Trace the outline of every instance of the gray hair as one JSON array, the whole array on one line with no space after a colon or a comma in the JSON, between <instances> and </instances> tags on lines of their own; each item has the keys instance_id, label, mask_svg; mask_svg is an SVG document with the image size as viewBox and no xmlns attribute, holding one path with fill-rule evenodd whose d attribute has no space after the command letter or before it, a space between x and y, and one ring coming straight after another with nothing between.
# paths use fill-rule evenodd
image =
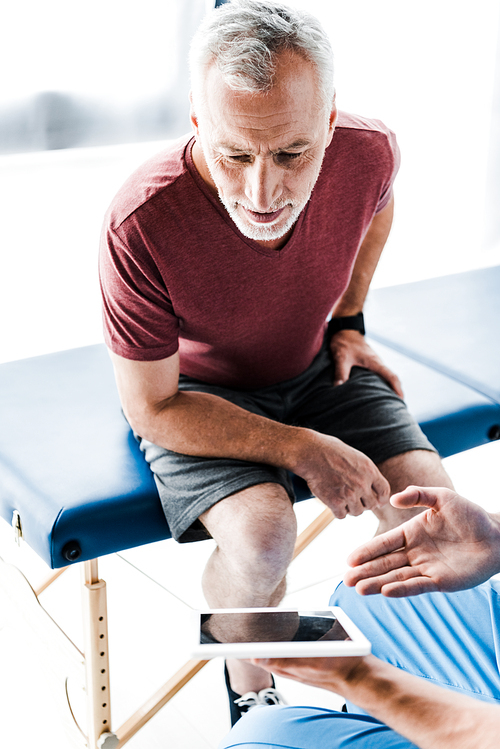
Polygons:
<instances>
[{"instance_id":1,"label":"gray hair","mask_svg":"<svg viewBox=\"0 0 500 749\"><path fill-rule=\"evenodd\" d=\"M235 91L264 92L273 88L277 55L285 51L293 51L312 63L317 71L321 103L329 115L332 108L335 92L333 81L333 54L328 36L317 19L307 12L292 8L274 0L233 0L208 13L192 40L190 54L191 83L195 102L203 98L203 83L206 70L212 63L216 65L227 84Z\"/></svg>"}]
</instances>

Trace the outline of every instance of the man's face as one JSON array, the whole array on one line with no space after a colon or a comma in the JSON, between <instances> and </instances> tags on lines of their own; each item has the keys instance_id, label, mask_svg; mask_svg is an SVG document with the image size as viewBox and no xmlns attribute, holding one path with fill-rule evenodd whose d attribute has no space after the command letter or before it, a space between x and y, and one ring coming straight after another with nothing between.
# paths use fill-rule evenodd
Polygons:
<instances>
[{"instance_id":1,"label":"man's face","mask_svg":"<svg viewBox=\"0 0 500 749\"><path fill-rule=\"evenodd\" d=\"M215 191L242 234L273 248L283 245L309 198L320 171L325 150L333 135L336 110L328 118L321 107L314 67L295 53L280 54L274 87L267 93L237 92L228 87L214 64L208 69L204 87L204 101L199 110L191 113L196 136L193 158L204 181Z\"/></svg>"}]
</instances>

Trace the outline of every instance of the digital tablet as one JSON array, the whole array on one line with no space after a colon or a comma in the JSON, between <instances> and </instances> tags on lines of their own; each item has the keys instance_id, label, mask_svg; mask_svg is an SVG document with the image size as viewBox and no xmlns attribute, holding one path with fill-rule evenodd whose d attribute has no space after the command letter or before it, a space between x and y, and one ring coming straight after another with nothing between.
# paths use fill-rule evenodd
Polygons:
<instances>
[{"instance_id":1,"label":"digital tablet","mask_svg":"<svg viewBox=\"0 0 500 749\"><path fill-rule=\"evenodd\" d=\"M226 658L313 657L367 655L371 649L370 643L339 607L329 607L319 611L297 610L278 608L257 608L217 609L194 612L194 645L192 649L193 657L207 659L222 656Z\"/></svg>"}]
</instances>

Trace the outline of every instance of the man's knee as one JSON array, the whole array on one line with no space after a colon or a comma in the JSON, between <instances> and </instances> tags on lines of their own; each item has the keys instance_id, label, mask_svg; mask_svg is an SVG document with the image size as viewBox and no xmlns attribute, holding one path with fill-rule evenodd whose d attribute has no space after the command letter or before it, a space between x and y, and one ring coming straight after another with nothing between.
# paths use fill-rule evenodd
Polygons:
<instances>
[{"instance_id":1,"label":"man's knee","mask_svg":"<svg viewBox=\"0 0 500 749\"><path fill-rule=\"evenodd\" d=\"M390 485L391 495L405 489L410 485L429 486L437 486L453 488L451 480L445 470L438 454L428 450L418 450L407 452L393 457L378 465L379 469L388 481ZM385 532L401 524L423 511L423 508L398 509L387 503L384 507L372 510L380 522L378 527L377 534Z\"/></svg>"},{"instance_id":2,"label":"man's knee","mask_svg":"<svg viewBox=\"0 0 500 749\"><path fill-rule=\"evenodd\" d=\"M295 515L292 503L285 489L281 485L269 483L251 487L220 501L201 516L201 520L216 542L220 552L235 569L259 570L260 574L269 575L272 579L284 575L291 560L297 532Z\"/></svg>"},{"instance_id":3,"label":"man's knee","mask_svg":"<svg viewBox=\"0 0 500 749\"><path fill-rule=\"evenodd\" d=\"M409 485L453 487L451 480L444 468L438 454L429 450L418 449L406 452L395 456L378 465L379 469L388 481L391 488L391 494L402 491Z\"/></svg>"}]
</instances>

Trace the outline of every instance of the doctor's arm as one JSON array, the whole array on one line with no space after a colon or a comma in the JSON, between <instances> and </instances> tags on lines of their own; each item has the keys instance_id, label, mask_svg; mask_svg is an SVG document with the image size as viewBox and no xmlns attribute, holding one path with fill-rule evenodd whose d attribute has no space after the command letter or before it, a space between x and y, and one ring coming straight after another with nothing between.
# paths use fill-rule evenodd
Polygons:
<instances>
[{"instance_id":1,"label":"doctor's arm","mask_svg":"<svg viewBox=\"0 0 500 749\"><path fill-rule=\"evenodd\" d=\"M275 674L334 692L365 710L422 749L497 749L500 720L500 707L473 699L429 683L425 680L409 674L371 655L361 658L334 658L256 659L251 662Z\"/></svg>"}]
</instances>

